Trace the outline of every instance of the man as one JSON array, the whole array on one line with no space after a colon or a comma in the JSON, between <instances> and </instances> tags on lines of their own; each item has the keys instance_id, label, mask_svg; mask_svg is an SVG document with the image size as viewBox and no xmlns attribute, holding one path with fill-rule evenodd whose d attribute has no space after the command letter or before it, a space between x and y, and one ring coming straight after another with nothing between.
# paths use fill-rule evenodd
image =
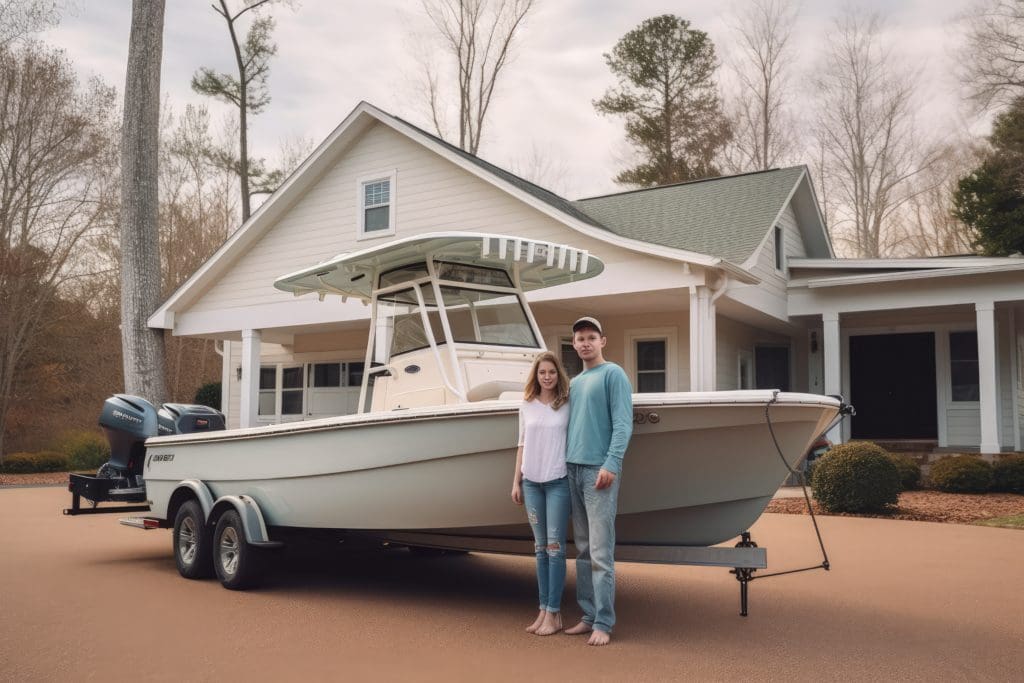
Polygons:
<instances>
[{"instance_id":1,"label":"man","mask_svg":"<svg viewBox=\"0 0 1024 683\"><path fill-rule=\"evenodd\" d=\"M592 317L582 317L573 324L573 345L583 364L583 372L571 381L569 422L567 444L567 463L574 534L577 551L577 599L583 614L582 621L565 632L569 634L590 634L588 644L598 646L608 644L615 621L614 604L615 581L614 568L615 525L622 459L632 432L632 388L623 368L604 359L603 350L607 342L599 321Z\"/></svg>"}]
</instances>

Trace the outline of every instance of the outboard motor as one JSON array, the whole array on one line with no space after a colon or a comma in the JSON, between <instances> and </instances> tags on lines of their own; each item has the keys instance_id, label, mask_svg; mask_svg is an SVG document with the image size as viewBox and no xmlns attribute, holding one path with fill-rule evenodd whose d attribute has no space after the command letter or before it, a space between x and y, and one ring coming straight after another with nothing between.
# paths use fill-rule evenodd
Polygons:
<instances>
[{"instance_id":1,"label":"outboard motor","mask_svg":"<svg viewBox=\"0 0 1024 683\"><path fill-rule=\"evenodd\" d=\"M223 413L204 405L193 405L187 404L165 403L158 412L158 435L163 436L173 434L184 434L209 431L225 430L225 419Z\"/></svg>"},{"instance_id":2,"label":"outboard motor","mask_svg":"<svg viewBox=\"0 0 1024 683\"><path fill-rule=\"evenodd\" d=\"M143 471L145 460L145 442L150 437L226 429L223 413L206 406L167 403L158 410L146 399L124 394L118 394L105 401L99 420L112 450L109 460L100 467L95 476L72 473L68 484L73 497L72 507L63 512L70 515L103 512L119 512L133 510L148 510L147 506L131 507L96 508L98 502L115 501L127 503L144 503L147 499ZM83 498L92 502L92 509L83 509L79 501Z\"/></svg>"}]
</instances>

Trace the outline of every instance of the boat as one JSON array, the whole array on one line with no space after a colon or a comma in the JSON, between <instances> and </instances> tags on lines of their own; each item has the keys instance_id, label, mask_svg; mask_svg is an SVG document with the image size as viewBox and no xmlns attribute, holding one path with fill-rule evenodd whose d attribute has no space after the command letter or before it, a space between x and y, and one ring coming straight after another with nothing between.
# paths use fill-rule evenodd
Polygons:
<instances>
[{"instance_id":1,"label":"boat","mask_svg":"<svg viewBox=\"0 0 1024 683\"><path fill-rule=\"evenodd\" d=\"M337 296L365 301L372 311L358 414L288 424L156 437L146 440L145 483L154 518L173 520L172 498L183 480L200 480L215 498L243 494L256 502L269 529L315 528L361 532L413 544L419 539L467 550L493 548L495 539L523 542L504 546L532 553L532 536L522 511L508 496L518 437L517 413L525 377L534 355L545 347L525 295L528 291L596 277L604 267L598 257L568 246L521 238L455 232L426 234L341 256L277 279L275 287L298 295ZM617 523L618 544L704 546L723 542L745 531L758 518L789 471L776 446L794 464L840 411L840 400L827 396L762 390L634 394L634 432L624 459Z\"/></svg>"}]
</instances>

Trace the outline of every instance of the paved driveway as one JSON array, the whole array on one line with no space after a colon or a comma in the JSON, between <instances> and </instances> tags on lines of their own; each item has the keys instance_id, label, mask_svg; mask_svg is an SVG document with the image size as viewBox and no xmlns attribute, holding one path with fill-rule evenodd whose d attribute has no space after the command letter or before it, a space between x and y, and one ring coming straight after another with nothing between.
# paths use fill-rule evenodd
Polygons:
<instances>
[{"instance_id":1,"label":"paved driveway","mask_svg":"<svg viewBox=\"0 0 1024 683\"><path fill-rule=\"evenodd\" d=\"M59 513L69 497L63 489L0 489L0 681L108 680L533 680L1019 680L1024 664L1024 531L854 518L821 519L835 569L757 581L751 585L751 616L739 618L737 582L723 569L620 564L619 569L619 624L612 647L588 648L581 639L560 635L541 639L521 632L534 613L533 568L531 559L478 555L448 558L417 558L400 551L357 555L320 568L315 562L291 563L258 591L235 594L214 581L192 582L181 579L175 570L168 531L142 531L120 526L112 516L65 518ZM817 549L807 516L765 515L754 528L754 538L768 549L770 571L817 562ZM566 616L575 616L571 577Z\"/></svg>"}]
</instances>

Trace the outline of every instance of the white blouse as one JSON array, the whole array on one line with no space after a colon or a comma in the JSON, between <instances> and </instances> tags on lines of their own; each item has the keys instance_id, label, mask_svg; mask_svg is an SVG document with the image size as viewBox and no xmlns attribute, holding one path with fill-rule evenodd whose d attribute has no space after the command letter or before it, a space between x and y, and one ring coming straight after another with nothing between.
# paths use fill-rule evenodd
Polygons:
<instances>
[{"instance_id":1,"label":"white blouse","mask_svg":"<svg viewBox=\"0 0 1024 683\"><path fill-rule=\"evenodd\" d=\"M569 417L569 403L565 403L557 411L536 399L522 404L519 411L519 446L523 446L523 456L521 470L523 477L535 483L541 483L554 480L566 476L566 441Z\"/></svg>"}]
</instances>

